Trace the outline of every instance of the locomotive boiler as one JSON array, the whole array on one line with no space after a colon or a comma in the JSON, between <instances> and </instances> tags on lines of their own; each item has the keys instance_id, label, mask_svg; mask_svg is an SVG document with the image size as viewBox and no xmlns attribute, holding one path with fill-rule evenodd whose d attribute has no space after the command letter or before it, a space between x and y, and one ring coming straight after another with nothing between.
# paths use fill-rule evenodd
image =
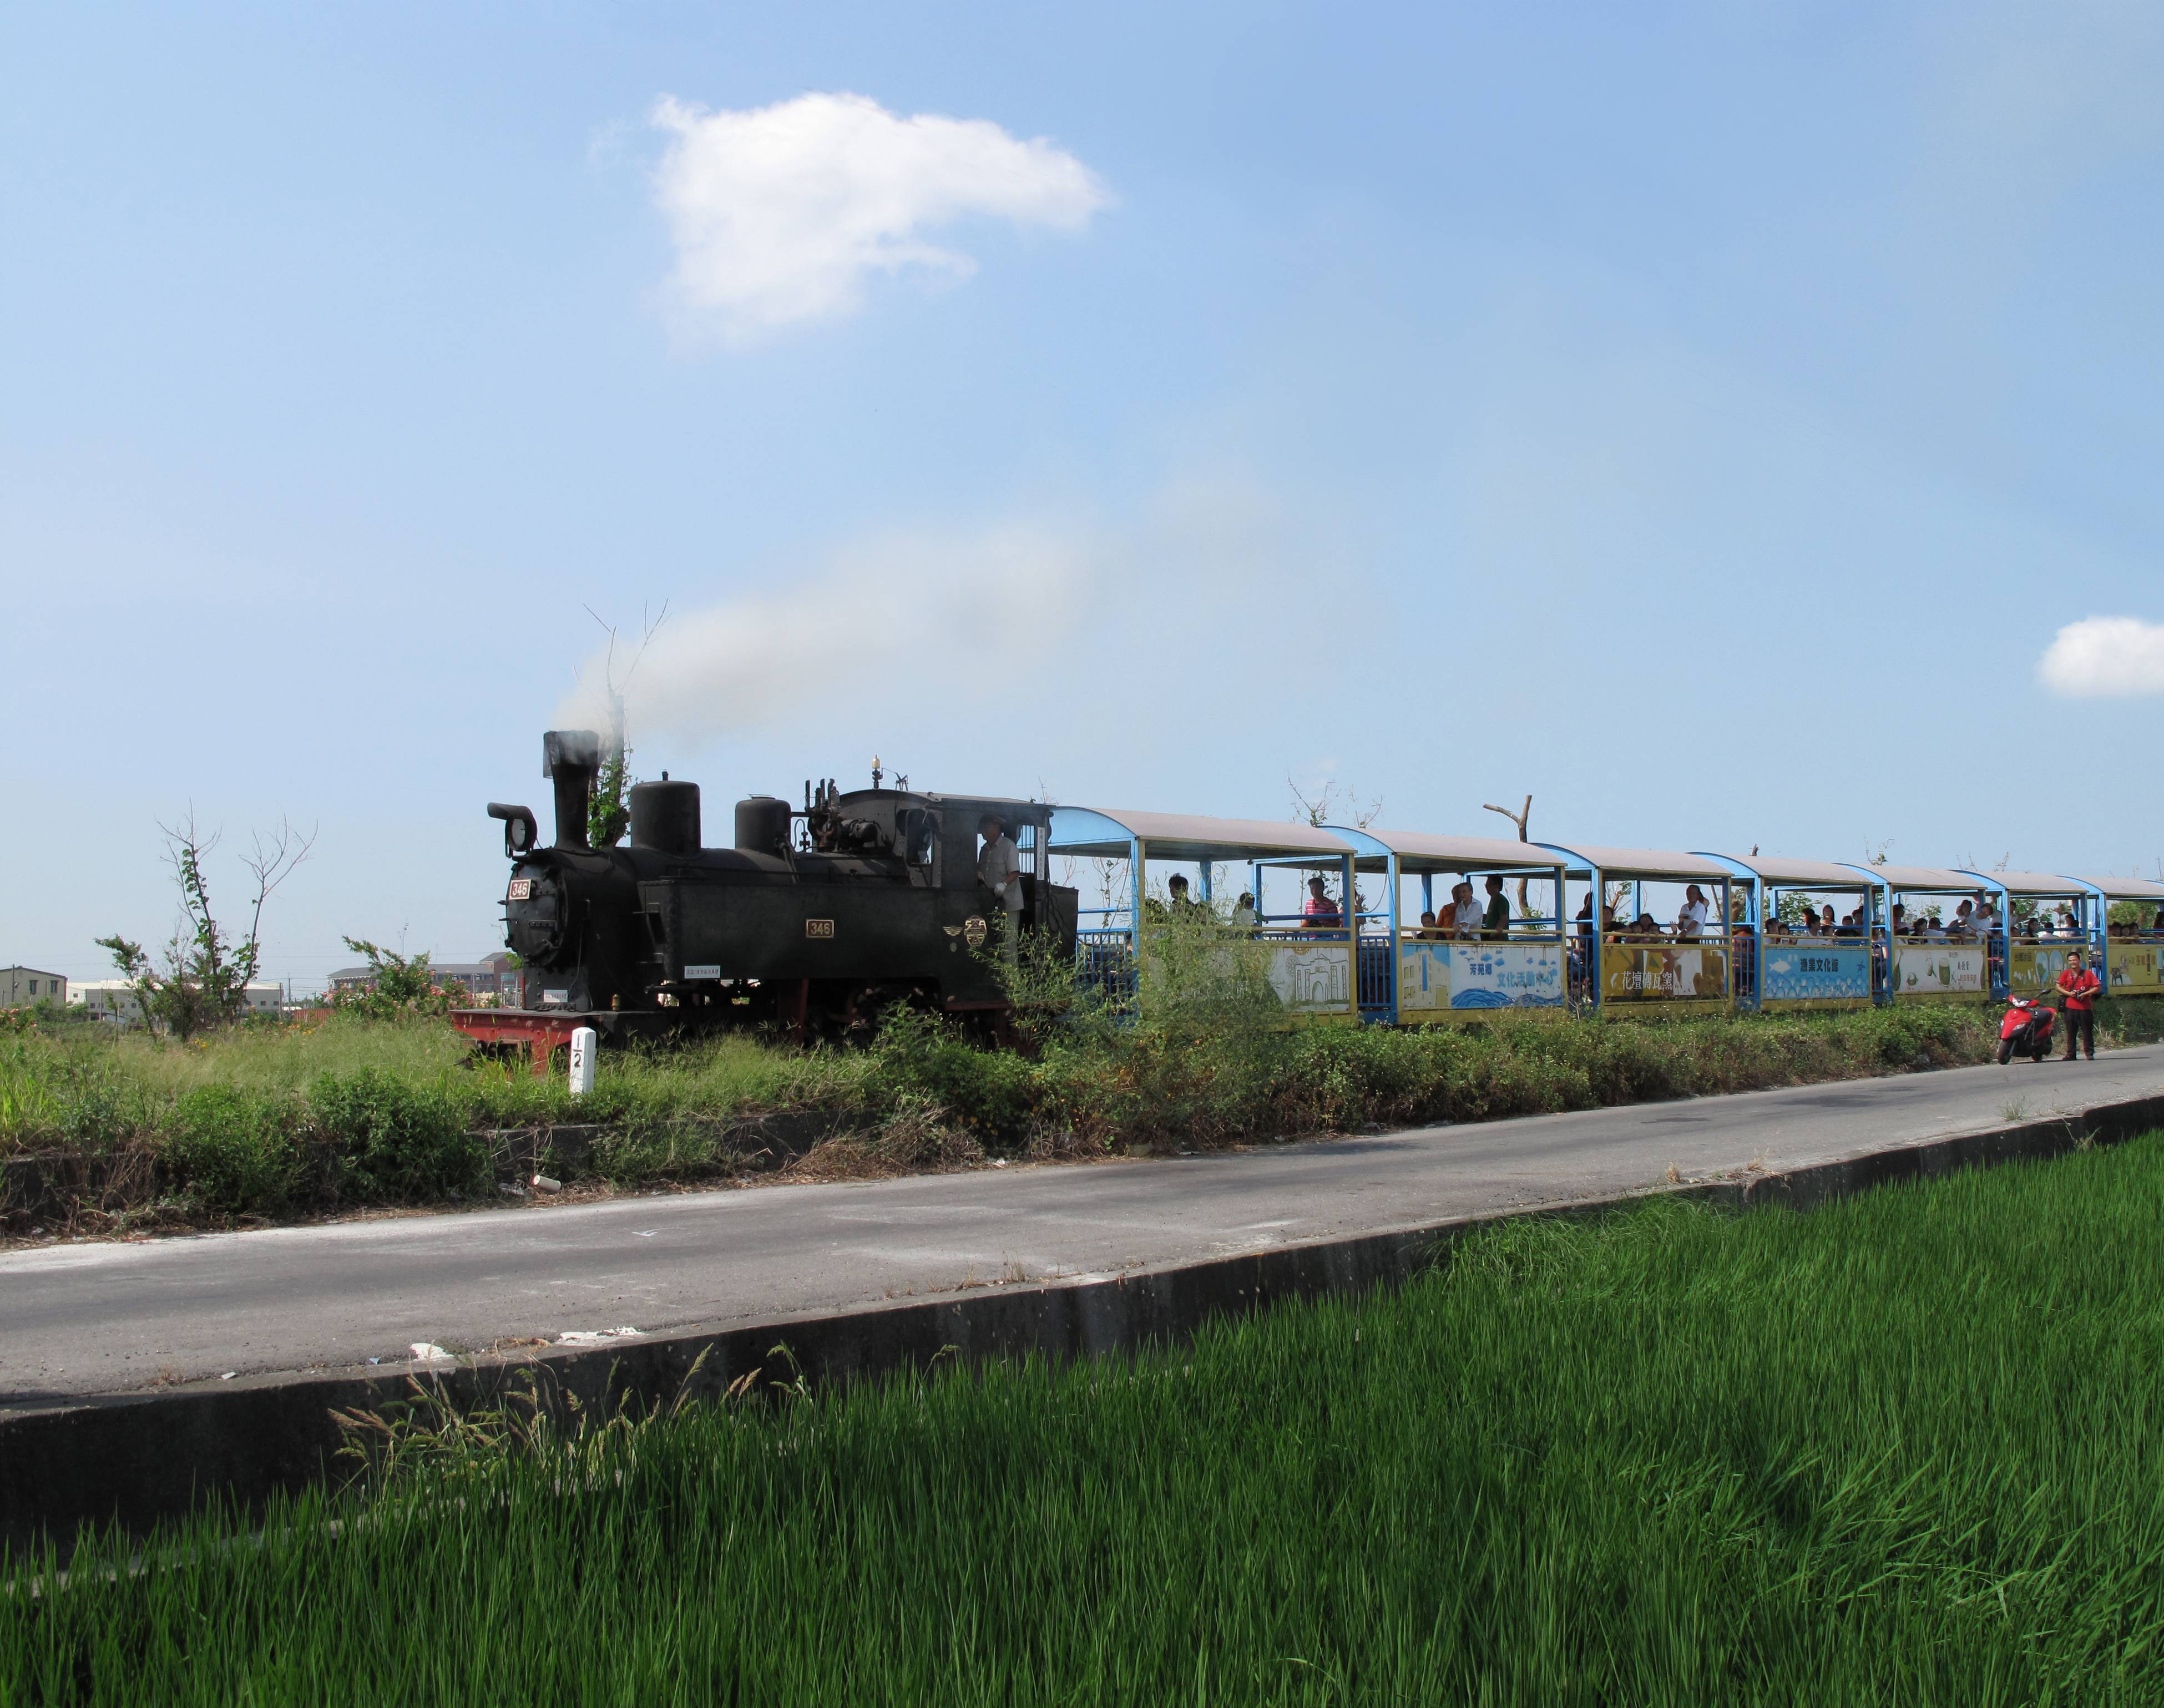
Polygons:
<instances>
[{"instance_id":1,"label":"locomotive boiler","mask_svg":"<svg viewBox=\"0 0 2164 1708\"><path fill-rule=\"evenodd\" d=\"M977 1019L995 1030L1011 1006L998 973L1002 909L977 872L980 824L995 817L1016 843L1022 868L1021 929L1049 933L1070 959L1078 922L1076 891L1049 882L1048 804L878 788L843 793L831 779L806 785L803 804L756 794L735 804L731 847L704 846L698 785L664 777L628 790L628 843L596 847L588 833L601 742L591 731L552 731L544 736L544 774L553 784L556 837L544 848L528 808L492 802L512 868L504 902L507 946L524 961L520 1009L554 1018L576 1015L614 1036L778 1022L808 1039L869 1026L885 1006L904 999Z\"/></svg>"}]
</instances>

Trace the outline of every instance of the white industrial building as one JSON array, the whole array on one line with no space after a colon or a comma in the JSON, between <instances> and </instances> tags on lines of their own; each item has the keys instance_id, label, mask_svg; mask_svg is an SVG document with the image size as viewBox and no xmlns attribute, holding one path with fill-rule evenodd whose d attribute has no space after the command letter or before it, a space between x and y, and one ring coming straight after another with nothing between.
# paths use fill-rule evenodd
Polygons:
<instances>
[{"instance_id":1,"label":"white industrial building","mask_svg":"<svg viewBox=\"0 0 2164 1708\"><path fill-rule=\"evenodd\" d=\"M123 978L76 982L70 987L75 1000L80 1001L92 1017L126 1029L139 1023L141 1015L131 984ZM246 1010L250 1016L280 1017L284 1007L284 994L281 984L268 981L251 982L245 987Z\"/></svg>"}]
</instances>

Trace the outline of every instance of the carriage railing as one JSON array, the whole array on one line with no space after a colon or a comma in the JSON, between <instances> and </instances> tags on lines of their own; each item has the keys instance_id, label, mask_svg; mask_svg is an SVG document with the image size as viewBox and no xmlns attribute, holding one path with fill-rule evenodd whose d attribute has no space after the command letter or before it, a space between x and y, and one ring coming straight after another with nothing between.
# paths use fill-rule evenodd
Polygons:
<instances>
[{"instance_id":1,"label":"carriage railing","mask_svg":"<svg viewBox=\"0 0 2164 1708\"><path fill-rule=\"evenodd\" d=\"M1124 1009L1132 1003L1137 989L1137 969L1131 931L1123 927L1101 927L1078 929L1075 976L1078 990L1095 994L1114 1009Z\"/></svg>"}]
</instances>

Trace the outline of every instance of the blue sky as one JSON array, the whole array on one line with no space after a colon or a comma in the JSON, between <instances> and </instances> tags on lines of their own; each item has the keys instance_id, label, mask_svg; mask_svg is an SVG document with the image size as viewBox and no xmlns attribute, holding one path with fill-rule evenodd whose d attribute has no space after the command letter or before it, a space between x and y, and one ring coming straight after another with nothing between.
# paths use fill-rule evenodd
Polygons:
<instances>
[{"instance_id":1,"label":"blue sky","mask_svg":"<svg viewBox=\"0 0 2164 1708\"><path fill-rule=\"evenodd\" d=\"M320 835L272 909L269 971L319 978L349 932L463 959L494 947L502 862L486 799L542 801L538 736L594 677L595 610L629 630L665 600L672 616L629 692L636 765L701 781L713 836L737 794L864 774L875 751L922 786L1266 817L1332 781L1405 828L1495 830L1479 804L1534 794L1536 834L1567 840L1858 857L2154 872L2164 841L2148 783L2164 726L2164 12L2150 6L1327 8L688 7L12 8L0 25L0 708L7 714L4 959L96 976L95 935L161 936L171 919L155 826L189 809L235 843L285 814Z\"/></svg>"}]
</instances>

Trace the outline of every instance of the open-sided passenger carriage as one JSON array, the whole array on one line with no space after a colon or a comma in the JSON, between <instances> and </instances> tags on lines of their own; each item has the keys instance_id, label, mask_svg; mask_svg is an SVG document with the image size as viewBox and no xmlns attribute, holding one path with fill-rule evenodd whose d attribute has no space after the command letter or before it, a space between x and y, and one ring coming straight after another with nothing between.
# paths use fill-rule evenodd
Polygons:
<instances>
[{"instance_id":1,"label":"open-sided passenger carriage","mask_svg":"<svg viewBox=\"0 0 2164 1708\"><path fill-rule=\"evenodd\" d=\"M1379 904L1361 915L1361 1014L1371 1021L1395 1024L1430 1024L1460 1021L1500 1009L1561 1009L1567 1000L1567 950L1559 918L1563 862L1553 851L1536 844L1500 839L1447 836L1334 825L1328 828L1356 847L1355 872L1379 881ZM1416 877L1421 884L1421 915L1437 913L1437 878L1481 883L1492 874L1510 884L1536 880L1548 885L1548 913L1515 909L1507 929L1463 938L1444 925L1426 930L1405 919L1404 884Z\"/></svg>"},{"instance_id":2,"label":"open-sided passenger carriage","mask_svg":"<svg viewBox=\"0 0 2164 1708\"><path fill-rule=\"evenodd\" d=\"M1896 1003L1988 1003L2001 989L2001 976L1995 969L2003 960L2003 910L1998 931L1972 937L1930 936L1916 925L1932 904L1952 908L1990 889L1973 874L1951 869L1874 864L1846 866L1847 870L1872 883L1879 892L1880 914L1887 924L1881 977L1883 1000ZM1896 917L1895 908L1904 909L1905 916Z\"/></svg>"},{"instance_id":3,"label":"open-sided passenger carriage","mask_svg":"<svg viewBox=\"0 0 2164 1708\"><path fill-rule=\"evenodd\" d=\"M1739 1009L1782 1012L1836 1009L1871 1006L1883 992L1886 956L1885 907L1883 888L1853 867L1836 862L1773 856L1709 855L1736 872L1742 904L1732 935L1736 957L1736 1005ZM1783 919L1783 902L1788 897L1804 898L1807 904L1830 898L1852 899L1863 919L1854 927L1826 931L1817 918Z\"/></svg>"},{"instance_id":4,"label":"open-sided passenger carriage","mask_svg":"<svg viewBox=\"0 0 2164 1708\"><path fill-rule=\"evenodd\" d=\"M2164 884L2135 878L2098 878L2077 879L2092 889L2098 899L2105 922L2099 941L2104 961L2100 972L2109 994L2116 995L2164 995ZM2124 908L2135 916L2121 923L2111 921L2110 915Z\"/></svg>"},{"instance_id":5,"label":"open-sided passenger carriage","mask_svg":"<svg viewBox=\"0 0 2164 1708\"><path fill-rule=\"evenodd\" d=\"M1296 824L1063 806L1052 809L1048 846L1053 856L1098 863L1097 905L1081 907L1079 977L1118 999L1132 996L1151 955L1153 919L1171 930L1169 878L1186 878L1191 902L1225 930L1254 945L1289 1024L1354 1023L1363 1014L1356 931L1360 906L1353 867L1356 849L1337 832ZM1334 914L1312 915L1282 893L1284 882L1318 877L1333 891ZM1253 897L1252 918L1234 921L1235 904L1220 893L1221 868L1245 867L1247 893ZM1085 899L1094 891L1087 873L1075 872L1076 885Z\"/></svg>"},{"instance_id":6,"label":"open-sided passenger carriage","mask_svg":"<svg viewBox=\"0 0 2164 1708\"><path fill-rule=\"evenodd\" d=\"M1703 854L1542 843L1552 856L1562 857L1567 882L1586 885L1590 910L1571 921L1573 993L1594 1009L1652 1015L1725 1012L1733 1008L1736 949L1732 937L1734 872L1727 866ZM1645 913L1644 887L1648 883L1700 887L1709 903L1705 924L1697 937L1636 931L1620 921L1612 929L1602 929L1608 887L1626 885L1633 921Z\"/></svg>"},{"instance_id":7,"label":"open-sided passenger carriage","mask_svg":"<svg viewBox=\"0 0 2164 1708\"><path fill-rule=\"evenodd\" d=\"M2086 881L2053 874L2006 871L1987 872L1967 871L1962 873L1993 898L1998 922L1991 960L1992 991L1996 998L2034 998L2051 992L2075 950L2092 954L2102 935L2106 904L2101 893ZM2072 909L2072 929L2057 929L2051 909L2061 903Z\"/></svg>"}]
</instances>

